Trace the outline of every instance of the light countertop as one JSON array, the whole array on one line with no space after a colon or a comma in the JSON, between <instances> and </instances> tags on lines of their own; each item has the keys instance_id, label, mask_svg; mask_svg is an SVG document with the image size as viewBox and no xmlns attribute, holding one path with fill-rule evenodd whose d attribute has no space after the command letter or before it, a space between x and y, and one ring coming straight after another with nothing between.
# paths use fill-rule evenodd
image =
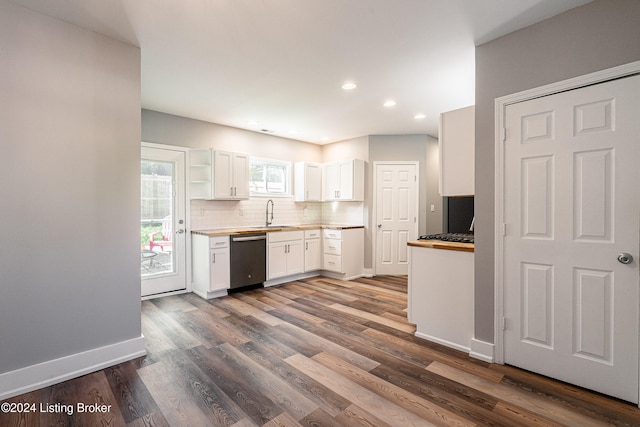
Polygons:
<instances>
[{"instance_id":1,"label":"light countertop","mask_svg":"<svg viewBox=\"0 0 640 427\"><path fill-rule=\"evenodd\" d=\"M290 231L320 229L336 229L340 230L345 229L364 228L364 225L344 225L322 224L304 224L306 225L288 226L265 226L243 227L218 229L196 230L192 230L192 234L205 235L210 237L215 236L245 234L269 232Z\"/></svg>"}]
</instances>

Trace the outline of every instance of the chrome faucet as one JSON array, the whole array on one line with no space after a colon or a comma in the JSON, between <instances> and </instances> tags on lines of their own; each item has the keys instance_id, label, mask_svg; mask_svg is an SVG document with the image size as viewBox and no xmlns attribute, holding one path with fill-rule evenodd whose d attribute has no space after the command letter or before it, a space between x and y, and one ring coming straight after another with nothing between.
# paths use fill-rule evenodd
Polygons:
<instances>
[{"instance_id":1,"label":"chrome faucet","mask_svg":"<svg viewBox=\"0 0 640 427\"><path fill-rule=\"evenodd\" d=\"M266 210L266 225L267 227L271 225L273 221L274 213L274 203L270 198L267 203ZM269 217L269 214L269 204L271 204L271 213Z\"/></svg>"}]
</instances>

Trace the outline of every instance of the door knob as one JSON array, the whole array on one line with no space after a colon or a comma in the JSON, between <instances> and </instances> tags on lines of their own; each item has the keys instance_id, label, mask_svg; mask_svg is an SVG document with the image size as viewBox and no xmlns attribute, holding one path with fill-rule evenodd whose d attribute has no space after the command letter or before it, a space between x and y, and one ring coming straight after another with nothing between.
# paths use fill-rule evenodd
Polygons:
<instances>
[{"instance_id":1,"label":"door knob","mask_svg":"<svg viewBox=\"0 0 640 427\"><path fill-rule=\"evenodd\" d=\"M628 264L632 262L633 261L633 257L631 254L624 252L619 254L618 253L617 259L620 263L624 264Z\"/></svg>"},{"instance_id":2,"label":"door knob","mask_svg":"<svg viewBox=\"0 0 640 427\"><path fill-rule=\"evenodd\" d=\"M382 226L382 224L378 224L377 227L380 229Z\"/></svg>"},{"instance_id":3,"label":"door knob","mask_svg":"<svg viewBox=\"0 0 640 427\"><path fill-rule=\"evenodd\" d=\"M180 230L176 230L176 234L182 234L186 231L183 229L178 229Z\"/></svg>"}]
</instances>

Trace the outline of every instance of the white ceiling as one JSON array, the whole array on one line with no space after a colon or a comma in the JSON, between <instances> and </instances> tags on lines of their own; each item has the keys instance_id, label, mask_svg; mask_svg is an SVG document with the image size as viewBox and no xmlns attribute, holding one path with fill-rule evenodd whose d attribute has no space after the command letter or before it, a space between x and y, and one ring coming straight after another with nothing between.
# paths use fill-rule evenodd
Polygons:
<instances>
[{"instance_id":1,"label":"white ceiling","mask_svg":"<svg viewBox=\"0 0 640 427\"><path fill-rule=\"evenodd\" d=\"M590 1L583 0L106 0L12 0L12 2L141 47L142 65L142 107L148 109L258 131L265 128L279 136L320 144L367 135L427 133L437 137L439 113L474 104L474 46L504 35ZM345 81L353 81L359 86L349 93L340 88ZM382 106L387 99L397 100L397 106L390 108ZM422 121L413 118L418 112L427 115Z\"/></svg>"}]
</instances>

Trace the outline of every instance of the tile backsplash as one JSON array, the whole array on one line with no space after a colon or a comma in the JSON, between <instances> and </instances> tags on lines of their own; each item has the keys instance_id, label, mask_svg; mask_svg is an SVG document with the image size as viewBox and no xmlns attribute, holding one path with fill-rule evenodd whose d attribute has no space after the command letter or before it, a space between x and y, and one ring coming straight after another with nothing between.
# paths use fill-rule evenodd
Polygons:
<instances>
[{"instance_id":1,"label":"tile backsplash","mask_svg":"<svg viewBox=\"0 0 640 427\"><path fill-rule=\"evenodd\" d=\"M364 220L364 202L294 202L292 198L273 198L274 204L273 225L333 224L362 225ZM196 230L258 226L265 225L267 198L255 198L250 200L234 201L221 201L191 200L191 229Z\"/></svg>"}]
</instances>

